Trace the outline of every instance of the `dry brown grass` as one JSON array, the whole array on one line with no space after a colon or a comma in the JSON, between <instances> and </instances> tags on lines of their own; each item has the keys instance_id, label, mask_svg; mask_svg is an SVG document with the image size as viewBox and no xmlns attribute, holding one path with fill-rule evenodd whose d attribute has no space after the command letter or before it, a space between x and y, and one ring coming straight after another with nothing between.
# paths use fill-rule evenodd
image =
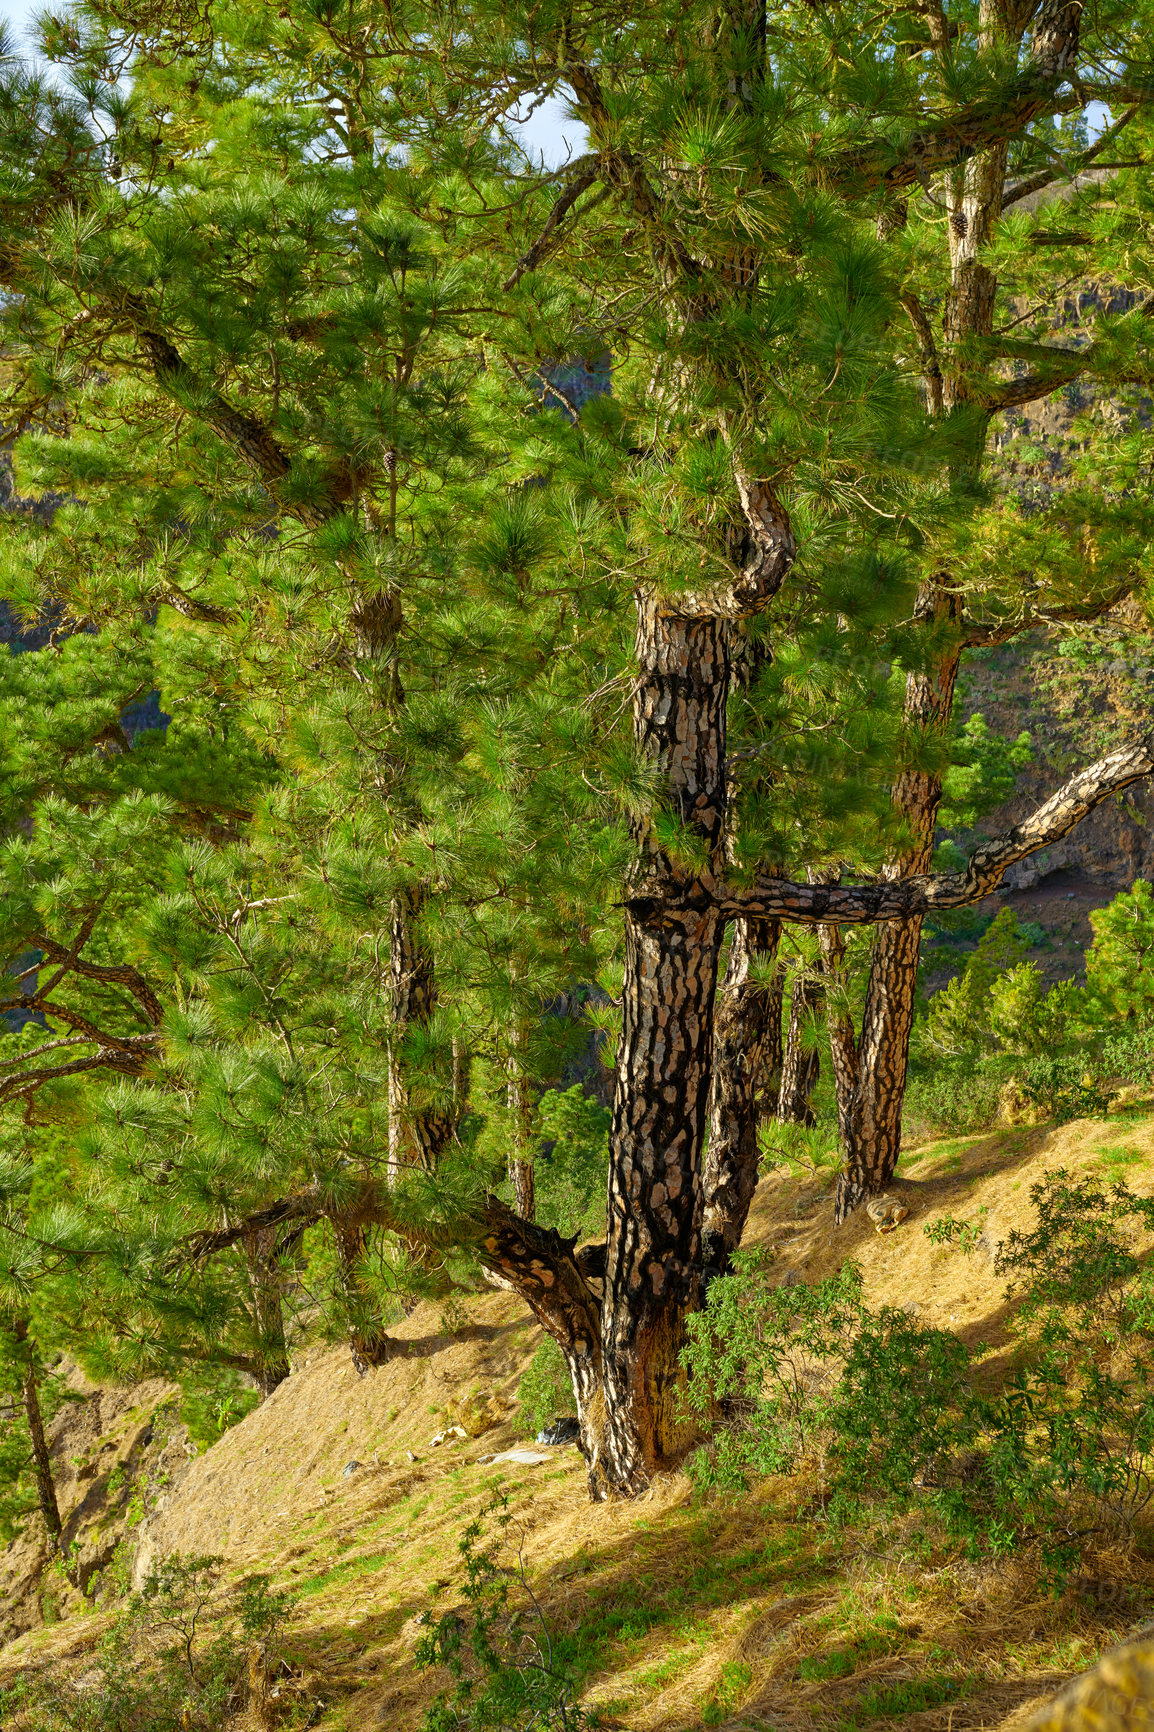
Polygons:
<instances>
[{"instance_id":1,"label":"dry brown grass","mask_svg":"<svg viewBox=\"0 0 1154 1732\"><path fill-rule=\"evenodd\" d=\"M419 1613L457 1604L459 1532L499 1486L510 1494L534 1585L553 1630L575 1640L586 1702L628 1732L694 1732L706 1728L820 1728L863 1725L961 1732L997 1726L1091 1663L1154 1608L1154 1567L1135 1551L1103 1551L1086 1564L1084 1579L1055 1603L1022 1560L982 1568L958 1559L915 1511L847 1531L828 1526L802 1480L775 1480L734 1503L695 1504L684 1476L666 1475L637 1504L590 1506L578 1451L564 1448L542 1468L482 1462L517 1439L515 1391L539 1336L513 1295L485 1292L467 1300L468 1328L445 1340L434 1307L422 1306L397 1331L410 1341L410 1354L358 1380L341 1349L317 1349L272 1398L199 1458L140 1532L138 1570L159 1552L223 1552L234 1575L260 1567L302 1596L287 1645L314 1689L328 1701L327 1732L416 1732L439 1681L411 1664ZM920 1318L998 1347L1005 1341L1006 1297L992 1270L992 1245L1029 1218L1028 1186L1049 1167L1123 1174L1138 1192L1154 1190L1154 1118L1129 1117L940 1142L914 1152L899 1183L912 1215L895 1233L879 1236L862 1220L833 1230L822 1180L771 1173L760 1187L749 1236L776 1249L782 1267L814 1280L857 1256L869 1300L916 1306ZM0 1654L0 1681L24 1667L67 1664L90 1651L105 1622L92 1614L28 1634ZM941 1213L976 1220L984 1207L984 1244L970 1257L930 1244L920 1228ZM465 1417L468 1436L432 1449L429 1440L449 1419ZM940 1681L942 1700L904 1703L900 1692Z\"/></svg>"}]
</instances>

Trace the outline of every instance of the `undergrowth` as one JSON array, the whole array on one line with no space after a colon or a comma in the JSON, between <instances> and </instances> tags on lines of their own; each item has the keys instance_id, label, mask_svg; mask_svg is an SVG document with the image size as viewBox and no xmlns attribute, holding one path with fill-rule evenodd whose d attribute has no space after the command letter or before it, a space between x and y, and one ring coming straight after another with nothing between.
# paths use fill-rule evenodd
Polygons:
<instances>
[{"instance_id":1,"label":"undergrowth","mask_svg":"<svg viewBox=\"0 0 1154 1732\"><path fill-rule=\"evenodd\" d=\"M1148 1354L1154 1335L1154 1278L1137 1256L1138 1234L1154 1229L1154 1200L1058 1169L1031 1187L1036 1220L1029 1233L1013 1232L995 1254L995 1273L1010 1277L1015 1353L1001 1387L991 1395L977 1373L983 1350L972 1353L953 1332L923 1326L895 1306L872 1311L863 1300L861 1268L851 1262L817 1285L777 1286L770 1255L756 1251L738 1255L733 1273L712 1283L704 1311L688 1319L687 1403L711 1436L688 1465L699 1491L738 1492L758 1477L805 1469L822 1488L829 1508L852 1516L864 1495L925 1503L972 1557L1030 1549L1058 1587L1077 1566L1084 1546L1105 1536L1128 1539L1154 1497L1154 1388ZM947 1218L926 1228L930 1237L968 1252L976 1241L973 1231Z\"/></svg>"}]
</instances>

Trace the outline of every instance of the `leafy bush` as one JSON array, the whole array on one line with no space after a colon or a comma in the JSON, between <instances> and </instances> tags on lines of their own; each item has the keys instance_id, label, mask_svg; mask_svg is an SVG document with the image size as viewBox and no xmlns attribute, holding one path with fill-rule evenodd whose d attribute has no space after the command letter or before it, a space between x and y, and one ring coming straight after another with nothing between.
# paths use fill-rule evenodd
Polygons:
<instances>
[{"instance_id":1,"label":"leafy bush","mask_svg":"<svg viewBox=\"0 0 1154 1732\"><path fill-rule=\"evenodd\" d=\"M556 1417L577 1414L571 1378L561 1349L551 1336L545 1335L517 1385L521 1426L528 1435L534 1436Z\"/></svg>"},{"instance_id":2,"label":"leafy bush","mask_svg":"<svg viewBox=\"0 0 1154 1732\"><path fill-rule=\"evenodd\" d=\"M16 1685L0 1691L0 1723L14 1732L215 1732L246 1707L253 1726L271 1726L269 1679L278 1661L277 1644L292 1603L290 1595L271 1592L266 1576L249 1577L224 1601L220 1557L172 1555L153 1568L139 1592L126 1600L96 1653L94 1666L75 1681L58 1673L37 1677L26 1673Z\"/></svg>"},{"instance_id":3,"label":"leafy bush","mask_svg":"<svg viewBox=\"0 0 1154 1732\"><path fill-rule=\"evenodd\" d=\"M498 1492L479 1518L467 1525L458 1548L464 1563L463 1610L447 1612L434 1622L431 1612L424 1614L425 1633L417 1643L416 1662L420 1667L445 1666L452 1675L453 1685L438 1695L425 1720L426 1732L576 1732L596 1725L596 1720L575 1703L575 1683L566 1668L527 1580L522 1552L509 1545L511 1518L505 1495Z\"/></svg>"},{"instance_id":4,"label":"leafy bush","mask_svg":"<svg viewBox=\"0 0 1154 1732\"><path fill-rule=\"evenodd\" d=\"M737 1491L755 1476L804 1467L822 1478L833 1498L857 1500L862 1494L931 1498L954 1532L979 1551L1031 1544L1057 1576L1074 1567L1082 1539L1104 1530L1124 1537L1154 1499L1154 1276L1138 1260L1137 1234L1154 1230L1154 1201L1057 1170L1031 1188L1036 1223L1028 1233L1013 1232L996 1253L995 1268L1011 1280L1018 1354L1005 1388L992 1396L980 1385L964 1343L950 1332L924 1328L893 1307L871 1312L862 1299L860 1271L852 1264L816 1286L774 1286L770 1258L759 1252L738 1257L733 1273L711 1284L705 1309L688 1323L688 1405L712 1433L689 1467L700 1489ZM962 1224L944 1219L927 1230L936 1242L972 1248Z\"/></svg>"},{"instance_id":5,"label":"leafy bush","mask_svg":"<svg viewBox=\"0 0 1154 1732\"><path fill-rule=\"evenodd\" d=\"M786 1471L808 1460L828 1470L834 1491L855 1492L864 1483L901 1490L948 1446L942 1429L954 1403L965 1364L965 1349L953 1336L918 1327L904 1312L888 1307L874 1316L862 1301L862 1271L853 1261L817 1286L773 1287L768 1279L772 1258L761 1251L737 1255L734 1274L712 1283L704 1311L686 1320L690 1339L682 1358L689 1371L688 1400L691 1411L706 1422L721 1409L727 1417L708 1447L693 1458L688 1471L698 1485L730 1490L745 1489L751 1476Z\"/></svg>"},{"instance_id":6,"label":"leafy bush","mask_svg":"<svg viewBox=\"0 0 1154 1732\"><path fill-rule=\"evenodd\" d=\"M1019 1079L1022 1092L1026 1099L1040 1107L1048 1118L1060 1124L1081 1117L1106 1117L1112 1094L1101 1077L1099 1068L1093 1057L1060 1053L1035 1057L1025 1068Z\"/></svg>"},{"instance_id":7,"label":"leafy bush","mask_svg":"<svg viewBox=\"0 0 1154 1732\"><path fill-rule=\"evenodd\" d=\"M1149 1086L1154 1079L1154 1025L1146 1023L1128 1027L1124 1032L1108 1036L1103 1043L1100 1058L1100 1066L1103 1076L1142 1086Z\"/></svg>"},{"instance_id":8,"label":"leafy bush","mask_svg":"<svg viewBox=\"0 0 1154 1732\"><path fill-rule=\"evenodd\" d=\"M927 1128L949 1134L963 1134L984 1129L996 1122L999 1116L1002 1090L1016 1068L1013 1060L1002 1054L977 1064L971 1059L926 1061L920 1058L912 1068L905 1104L905 1119L912 1124L924 1124Z\"/></svg>"}]
</instances>

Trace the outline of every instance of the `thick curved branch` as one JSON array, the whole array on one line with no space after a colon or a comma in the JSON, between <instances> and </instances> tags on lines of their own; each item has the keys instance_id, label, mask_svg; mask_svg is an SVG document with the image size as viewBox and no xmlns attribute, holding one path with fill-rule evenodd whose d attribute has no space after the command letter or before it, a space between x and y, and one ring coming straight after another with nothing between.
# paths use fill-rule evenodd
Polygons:
<instances>
[{"instance_id":1,"label":"thick curved branch","mask_svg":"<svg viewBox=\"0 0 1154 1732\"><path fill-rule=\"evenodd\" d=\"M865 924L927 915L937 910L960 907L982 899L997 888L1007 867L1062 838L1105 799L1134 782L1154 773L1154 734L1140 741L1110 754L1070 778L1047 801L1005 835L980 843L964 872L919 875L891 881L854 886L817 886L764 877L746 892L717 885L711 896L729 917L783 918L798 924ZM650 903L638 915L646 920L661 919L661 909Z\"/></svg>"},{"instance_id":2,"label":"thick curved branch","mask_svg":"<svg viewBox=\"0 0 1154 1732\"><path fill-rule=\"evenodd\" d=\"M152 987L141 973L131 965L101 965L84 962L43 933L33 932L28 935L28 945L41 951L48 960L55 963L67 964L67 971L104 984L122 986L136 999L147 1022L153 1027L158 1027L163 1018L163 1009ZM51 1013L55 1013L55 1006L37 1005Z\"/></svg>"},{"instance_id":3,"label":"thick curved branch","mask_svg":"<svg viewBox=\"0 0 1154 1732\"><path fill-rule=\"evenodd\" d=\"M1106 595L1091 601L1035 610L1026 610L1011 618L994 622L983 622L967 619L963 626L963 642L967 648L995 647L1031 630L1063 623L1086 623L1100 618L1133 592L1141 580L1137 575L1117 583Z\"/></svg>"}]
</instances>

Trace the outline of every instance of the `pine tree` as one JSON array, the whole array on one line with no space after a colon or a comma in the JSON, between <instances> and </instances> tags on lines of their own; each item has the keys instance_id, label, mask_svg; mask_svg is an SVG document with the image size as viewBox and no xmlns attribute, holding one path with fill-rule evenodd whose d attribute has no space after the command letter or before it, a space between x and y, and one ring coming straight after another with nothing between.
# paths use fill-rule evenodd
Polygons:
<instances>
[{"instance_id":1,"label":"pine tree","mask_svg":"<svg viewBox=\"0 0 1154 1732\"><path fill-rule=\"evenodd\" d=\"M94 786L73 804L62 746L45 795L22 794L38 876L30 914L10 930L95 993L151 993L149 1066L91 1102L89 1212L110 1222L104 1307L114 1348L139 1337L223 1355L237 1330L277 1348L265 1311L245 1299L246 1251L291 1246L301 1281L318 1283L361 1368L379 1361L392 1297L484 1264L521 1293L567 1356L594 1496L637 1492L679 1448L680 1346L707 1279L704 1222L723 1252L741 1239L775 992L747 991L782 919L824 928L886 921L907 946L925 912L972 902L1114 790L1154 769L1144 740L1081 772L1008 837L983 842L963 870L932 874L918 865L936 803L958 630L951 575L985 564L1000 527L974 515L978 437L986 411L960 303L982 300L967 270L950 348L951 413L921 399L897 321L902 298L888 245L905 191L985 156L1063 104L1079 12L1046 8L1024 60L996 45L961 64L943 105L903 14L865 37L841 20L686 10L575 18L479 6L465 40L431 8L292 6L204 21L158 6L45 24L45 43L75 75L75 96L8 76L3 140L10 401L20 474L69 495L40 548L9 535L8 591L27 605L60 605L103 646L141 643L167 712L204 719L212 794L188 814L172 727L156 753L169 798L137 792L146 756L91 751ZM606 1240L582 1246L528 1219L532 1092L558 1075L583 985L597 981L617 1003ZM519 97L566 86L590 134L590 153L557 176L519 158L499 119ZM559 356L615 349L614 399L576 407L550 376ZM729 1153L703 1158L714 1077L715 997L731 926L728 1067L712 1097ZM915 681L899 790L890 800L888 666L896 658ZM1126 335L1090 359L1114 376L1136 374L1145 349ZM994 633L1014 614L1013 586L980 586ZM78 1000L103 1070L123 1050ZM160 1290L179 1270L189 1316L160 1318ZM1096 53L1122 55L1125 24L1105 20ZM228 807L233 729L246 797ZM110 76L130 35L132 93ZM498 1194L512 1158L521 1213ZM829 882L847 855L867 882ZM25 1092L66 1085L16 1071Z\"/></svg>"}]
</instances>

